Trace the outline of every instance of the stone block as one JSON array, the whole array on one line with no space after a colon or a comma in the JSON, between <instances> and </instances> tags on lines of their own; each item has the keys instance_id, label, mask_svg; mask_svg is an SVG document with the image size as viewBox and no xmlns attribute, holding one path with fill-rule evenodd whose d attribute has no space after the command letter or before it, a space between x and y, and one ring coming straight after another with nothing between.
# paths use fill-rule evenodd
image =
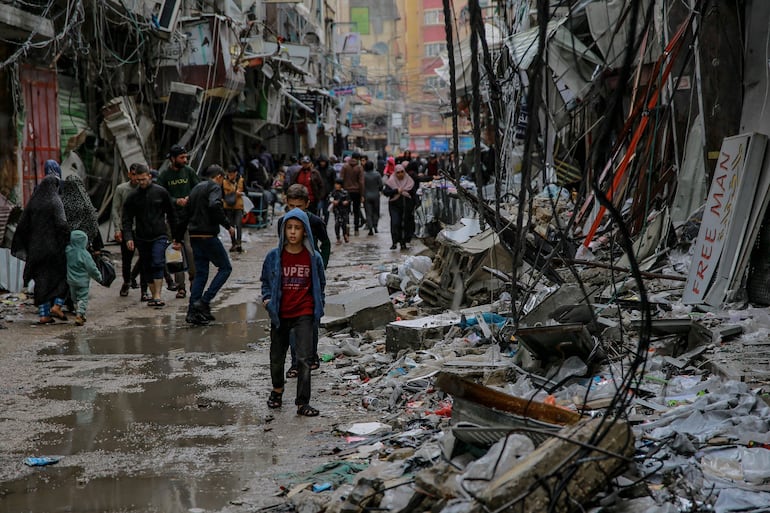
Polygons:
<instances>
[{"instance_id":1,"label":"stone block","mask_svg":"<svg viewBox=\"0 0 770 513\"><path fill-rule=\"evenodd\" d=\"M394 354L403 349L416 350L432 347L436 340L442 340L446 332L454 325L460 322L460 315L451 312L449 313L415 319L391 322L386 327L386 350Z\"/></svg>"},{"instance_id":2,"label":"stone block","mask_svg":"<svg viewBox=\"0 0 770 513\"><path fill-rule=\"evenodd\" d=\"M390 298L387 290L384 286L352 291L326 297L325 306L325 316L338 318L349 317L362 310L380 306L384 304L390 304Z\"/></svg>"},{"instance_id":3,"label":"stone block","mask_svg":"<svg viewBox=\"0 0 770 513\"><path fill-rule=\"evenodd\" d=\"M348 326L355 331L360 332L381 328L396 319L396 312L385 287L377 287L367 289L357 290L327 297L325 305L325 315L321 320L321 325L328 328L337 328Z\"/></svg>"}]
</instances>

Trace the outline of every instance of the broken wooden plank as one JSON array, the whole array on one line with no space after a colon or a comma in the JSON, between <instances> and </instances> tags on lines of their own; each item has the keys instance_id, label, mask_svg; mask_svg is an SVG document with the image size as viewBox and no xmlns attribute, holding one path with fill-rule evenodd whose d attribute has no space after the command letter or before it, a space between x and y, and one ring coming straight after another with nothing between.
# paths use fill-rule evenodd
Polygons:
<instances>
[{"instance_id":1,"label":"broken wooden plank","mask_svg":"<svg viewBox=\"0 0 770 513\"><path fill-rule=\"evenodd\" d=\"M435 386L450 395L491 408L502 411L514 413L518 415L549 423L562 425L573 424L579 421L581 416L575 412L538 402L522 399L470 381L449 373L442 372L437 375Z\"/></svg>"}]
</instances>

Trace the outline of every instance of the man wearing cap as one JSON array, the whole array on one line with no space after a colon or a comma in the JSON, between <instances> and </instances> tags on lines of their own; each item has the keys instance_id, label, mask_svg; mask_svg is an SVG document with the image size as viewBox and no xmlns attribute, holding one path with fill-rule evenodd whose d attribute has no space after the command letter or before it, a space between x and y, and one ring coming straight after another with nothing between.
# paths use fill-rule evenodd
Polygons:
<instances>
[{"instance_id":1,"label":"man wearing cap","mask_svg":"<svg viewBox=\"0 0 770 513\"><path fill-rule=\"evenodd\" d=\"M340 177L343 181L343 187L348 193L350 197L350 203L354 219L354 234L358 236L359 228L363 223L363 217L360 209L362 202L362 193L364 190L364 173L363 169L359 163L360 154L355 151L347 163L341 168Z\"/></svg>"},{"instance_id":2,"label":"man wearing cap","mask_svg":"<svg viewBox=\"0 0 770 513\"><path fill-rule=\"evenodd\" d=\"M189 195L194 186L201 182L193 168L188 165L188 154L186 149L179 145L173 145L168 152L169 166L159 175L157 183L168 191L174 205L177 218L181 216L187 204ZM184 250L188 264L189 277L192 283L195 272L195 266L191 263L192 250L190 246L189 235L185 233L184 242ZM182 298L186 297L185 274L183 270L175 274L177 298Z\"/></svg>"},{"instance_id":3,"label":"man wearing cap","mask_svg":"<svg viewBox=\"0 0 770 513\"><path fill-rule=\"evenodd\" d=\"M301 167L290 179L289 186L296 184L301 184L307 189L309 198L309 204L306 210L318 216L318 207L319 201L323 198L325 190L323 179L318 170L313 167L312 160L308 155L301 158Z\"/></svg>"},{"instance_id":4,"label":"man wearing cap","mask_svg":"<svg viewBox=\"0 0 770 513\"><path fill-rule=\"evenodd\" d=\"M215 319L210 310L210 303L227 280L233 270L227 252L218 237L220 225L227 229L232 238L235 233L224 212L222 190L225 173L222 167L216 164L208 167L205 174L206 180L196 185L191 191L180 219L180 230L186 228L189 232L196 272L191 284L189 302L186 320L190 324L205 325ZM207 290L204 293L209 273L209 264L213 264L218 269Z\"/></svg>"}]
</instances>

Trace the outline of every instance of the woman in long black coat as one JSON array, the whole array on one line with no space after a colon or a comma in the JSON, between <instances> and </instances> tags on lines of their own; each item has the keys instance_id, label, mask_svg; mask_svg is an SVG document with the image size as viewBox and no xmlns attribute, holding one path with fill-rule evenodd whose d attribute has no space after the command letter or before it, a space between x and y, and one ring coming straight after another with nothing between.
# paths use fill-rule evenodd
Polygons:
<instances>
[{"instance_id":1,"label":"woman in long black coat","mask_svg":"<svg viewBox=\"0 0 770 513\"><path fill-rule=\"evenodd\" d=\"M34 304L38 307L39 323L44 324L54 323L52 315L63 318L62 306L67 293L65 248L69 241L69 230L62 201L59 195L59 178L53 173L43 179L34 191L21 216L12 242L11 251L14 256L25 261L23 279L26 287L34 279Z\"/></svg>"}]
</instances>

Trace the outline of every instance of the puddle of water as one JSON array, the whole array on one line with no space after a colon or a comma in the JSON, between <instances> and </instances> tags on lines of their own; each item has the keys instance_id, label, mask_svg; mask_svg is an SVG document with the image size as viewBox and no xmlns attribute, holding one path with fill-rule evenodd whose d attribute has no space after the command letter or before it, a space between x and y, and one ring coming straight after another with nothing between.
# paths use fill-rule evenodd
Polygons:
<instances>
[{"instance_id":1,"label":"puddle of water","mask_svg":"<svg viewBox=\"0 0 770 513\"><path fill-rule=\"evenodd\" d=\"M207 326L193 326L186 323L184 319L185 312L181 311L149 319L135 319L130 327L111 332L84 336L76 332L63 337L66 343L41 350L39 355L91 355L114 354L143 354L150 355L165 354L174 349L183 349L187 352L235 352L246 348L246 344L269 335L269 327L260 319L266 319L264 312L258 311L255 303L251 302L245 304L229 306L214 311L217 320Z\"/></svg>"},{"instance_id":2,"label":"puddle of water","mask_svg":"<svg viewBox=\"0 0 770 513\"><path fill-rule=\"evenodd\" d=\"M165 436L184 429L226 426L234 424L243 425L256 425L262 422L247 409L236 408L200 397L201 388L193 376L184 376L143 383L141 391L109 393L103 394L82 386L57 386L40 389L35 395L41 398L57 400L76 400L86 407L66 416L52 418L47 421L57 426L56 431L43 435L34 452L42 454L69 455L98 450L112 452L129 452L169 446L190 446L190 439L200 441L199 436L192 434L185 440L184 436L171 439Z\"/></svg>"},{"instance_id":3,"label":"puddle of water","mask_svg":"<svg viewBox=\"0 0 770 513\"><path fill-rule=\"evenodd\" d=\"M83 483L79 478L80 470L76 467L47 467L26 478L0 484L0 513L46 512L55 513L129 512L186 513L195 507L208 512L220 509L233 497L233 490L239 490L248 482L248 474L233 472L208 472L203 475L180 475L172 477L160 475L125 476L93 479Z\"/></svg>"},{"instance_id":4,"label":"puddle of water","mask_svg":"<svg viewBox=\"0 0 770 513\"><path fill-rule=\"evenodd\" d=\"M26 476L0 484L0 513L33 511L82 513L103 512L142 512L187 513L190 509L219 510L236 496L257 470L267 470L277 457L259 426L264 422L250 408L236 407L204 397L205 388L185 369L195 361L172 357L178 352L236 352L247 348L247 344L266 336L265 314L252 303L222 308L216 311L217 321L206 327L193 327L184 323L184 312L160 312L157 318L131 320L131 327L97 334L75 333L63 345L47 350L41 354L99 355L124 354L161 355L141 366L141 374L155 381L143 382L131 391L103 392L85 385L56 386L38 389L33 397L57 401L78 401L79 409L68 415L47 419L53 429L40 437L30 454L63 456L59 465L24 470ZM91 465L80 466L80 461L67 465L68 456L99 459Z\"/></svg>"},{"instance_id":5,"label":"puddle of water","mask_svg":"<svg viewBox=\"0 0 770 513\"><path fill-rule=\"evenodd\" d=\"M142 512L187 513L192 507L208 511L221 509L239 492L256 470L268 468L275 458L270 444L249 434L247 444L235 444L231 438L233 432L243 435L241 430L260 425L263 421L246 408L236 408L200 396L204 389L191 374L164 379L172 369L170 359L156 359L143 368L147 375L162 377L157 381L143 383L137 392L100 393L86 386L56 386L39 389L33 397L54 400L78 401L86 407L68 415L49 419L55 430L42 436L30 454L54 455L65 457L59 465L32 469L28 476L0 484L0 512L58 512L81 513L104 512ZM69 455L104 453L104 461L127 453L135 457L160 458L151 471L141 470L134 472L118 468L112 477L83 480L81 467L65 465Z\"/></svg>"}]
</instances>

